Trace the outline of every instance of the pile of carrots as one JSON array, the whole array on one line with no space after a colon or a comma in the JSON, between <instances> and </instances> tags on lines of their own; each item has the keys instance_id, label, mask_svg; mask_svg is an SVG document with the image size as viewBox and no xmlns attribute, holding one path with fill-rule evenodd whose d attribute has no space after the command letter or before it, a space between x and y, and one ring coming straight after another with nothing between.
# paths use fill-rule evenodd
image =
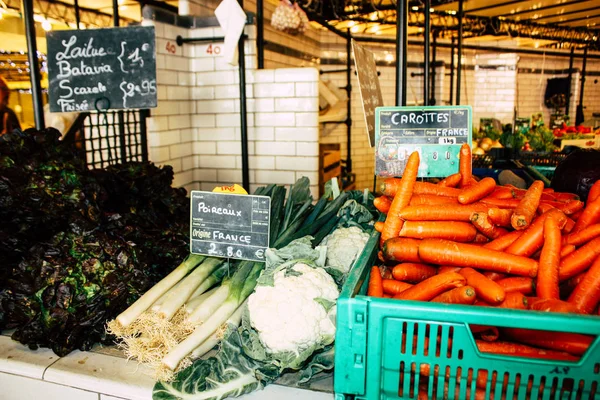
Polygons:
<instances>
[{"instance_id":1,"label":"pile of carrots","mask_svg":"<svg viewBox=\"0 0 600 400\"><path fill-rule=\"evenodd\" d=\"M586 204L573 194L555 192L536 180L526 191L507 185L500 187L492 177L476 180L472 175L470 146L463 145L460 152L459 171L436 184L417 181L419 155L415 151L408 159L402 178L388 178L381 187L382 195L374 200L376 208L387 215L385 222L378 222L375 227L381 234L379 258L383 265L372 267L368 287L368 296L469 305L581 314L598 314L600 299L600 180L593 185ZM589 336L576 334L479 327L477 338L480 351L529 357L577 360L594 340Z\"/></svg>"}]
</instances>

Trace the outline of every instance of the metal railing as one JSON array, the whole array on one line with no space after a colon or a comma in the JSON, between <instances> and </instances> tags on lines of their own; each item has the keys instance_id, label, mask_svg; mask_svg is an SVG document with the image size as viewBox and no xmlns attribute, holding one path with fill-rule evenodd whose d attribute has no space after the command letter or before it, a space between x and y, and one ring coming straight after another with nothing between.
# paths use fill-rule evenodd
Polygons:
<instances>
[{"instance_id":1,"label":"metal railing","mask_svg":"<svg viewBox=\"0 0 600 400\"><path fill-rule=\"evenodd\" d=\"M85 159L88 168L104 168L110 165L134 161L148 161L148 154L146 120L149 115L149 110L128 110L120 111L113 110L80 114L65 136L65 141L72 141Z\"/></svg>"}]
</instances>

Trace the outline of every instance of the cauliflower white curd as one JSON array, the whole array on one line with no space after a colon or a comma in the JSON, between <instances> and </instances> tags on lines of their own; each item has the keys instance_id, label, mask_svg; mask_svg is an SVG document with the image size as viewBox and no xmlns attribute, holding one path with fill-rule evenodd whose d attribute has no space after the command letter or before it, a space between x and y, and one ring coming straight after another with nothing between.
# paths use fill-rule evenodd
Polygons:
<instances>
[{"instance_id":1,"label":"cauliflower white curd","mask_svg":"<svg viewBox=\"0 0 600 400\"><path fill-rule=\"evenodd\" d=\"M258 332L261 343L271 353L284 352L288 351L298 353L318 344L328 344L332 342L335 335L335 306L328 311L317 299L325 300L324 303L336 301L339 295L338 288L332 277L323 268L315 268L299 262L290 269L282 270L274 274L274 286L258 286L248 300L248 310L252 327Z\"/></svg>"},{"instance_id":2,"label":"cauliflower white curd","mask_svg":"<svg viewBox=\"0 0 600 400\"><path fill-rule=\"evenodd\" d=\"M360 255L368 240L370 235L358 227L354 226L350 227L337 229L323 240L322 245L327 246L327 258L326 265L337 269L344 273L348 273L356 258Z\"/></svg>"}]
</instances>

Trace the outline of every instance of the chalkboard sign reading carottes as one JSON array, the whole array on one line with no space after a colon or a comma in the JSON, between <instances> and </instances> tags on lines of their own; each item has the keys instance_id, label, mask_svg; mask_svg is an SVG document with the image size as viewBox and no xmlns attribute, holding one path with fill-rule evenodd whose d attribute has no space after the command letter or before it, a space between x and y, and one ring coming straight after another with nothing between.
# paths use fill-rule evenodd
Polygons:
<instances>
[{"instance_id":1,"label":"chalkboard sign reading carottes","mask_svg":"<svg viewBox=\"0 0 600 400\"><path fill-rule=\"evenodd\" d=\"M47 33L49 87L50 112L82 112L103 109L154 108L157 104L155 37L154 27L131 27L88 30L75 30L53 31Z\"/></svg>"},{"instance_id":2,"label":"chalkboard sign reading carottes","mask_svg":"<svg viewBox=\"0 0 600 400\"><path fill-rule=\"evenodd\" d=\"M376 68L376 62L373 53L369 51L352 40L354 53L354 57L357 73L366 127L368 135L370 147L373 147L375 142L375 111L377 107L383 106L383 99Z\"/></svg>"},{"instance_id":3,"label":"chalkboard sign reading carottes","mask_svg":"<svg viewBox=\"0 0 600 400\"><path fill-rule=\"evenodd\" d=\"M409 155L414 151L418 151L420 155L419 177L443 177L458 172L460 146L464 143L471 144L472 132L472 111L470 106L433 106L431 107L381 107L376 109L376 175L386 177L401 176Z\"/></svg>"},{"instance_id":4,"label":"chalkboard sign reading carottes","mask_svg":"<svg viewBox=\"0 0 600 400\"><path fill-rule=\"evenodd\" d=\"M265 261L265 251L269 245L270 207L270 196L243 195L196 191L191 191L191 253L227 258L260 261Z\"/></svg>"}]
</instances>

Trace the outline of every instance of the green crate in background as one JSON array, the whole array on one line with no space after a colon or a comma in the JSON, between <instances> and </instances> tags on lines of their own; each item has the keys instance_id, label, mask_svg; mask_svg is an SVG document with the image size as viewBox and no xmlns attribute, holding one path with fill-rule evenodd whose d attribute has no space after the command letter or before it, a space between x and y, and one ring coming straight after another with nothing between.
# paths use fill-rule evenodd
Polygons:
<instances>
[{"instance_id":1,"label":"green crate in background","mask_svg":"<svg viewBox=\"0 0 600 400\"><path fill-rule=\"evenodd\" d=\"M587 352L578 362L553 361L492 355L479 352L467 325L474 324L557 331L564 330L576 333L600 335L600 317L559 314L411 301L366 297L370 267L377 264L379 233L374 231L362 254L353 267L338 299L334 387L336 400L358 400L417 399L421 364L432 365L428 388L428 399L453 399L460 400L475 399L476 387L475 378L479 370L489 370L484 399L598 399L600 395L600 339L596 338ZM493 388L491 377L495 372L496 384ZM531 390L526 389L531 381ZM446 372L451 376L446 380ZM460 372L460 380L455 379ZM435 370L440 372L433 376Z\"/></svg>"},{"instance_id":2,"label":"green crate in background","mask_svg":"<svg viewBox=\"0 0 600 400\"><path fill-rule=\"evenodd\" d=\"M532 167L547 178L547 179L552 180L556 167L554 166L534 166Z\"/></svg>"}]
</instances>

